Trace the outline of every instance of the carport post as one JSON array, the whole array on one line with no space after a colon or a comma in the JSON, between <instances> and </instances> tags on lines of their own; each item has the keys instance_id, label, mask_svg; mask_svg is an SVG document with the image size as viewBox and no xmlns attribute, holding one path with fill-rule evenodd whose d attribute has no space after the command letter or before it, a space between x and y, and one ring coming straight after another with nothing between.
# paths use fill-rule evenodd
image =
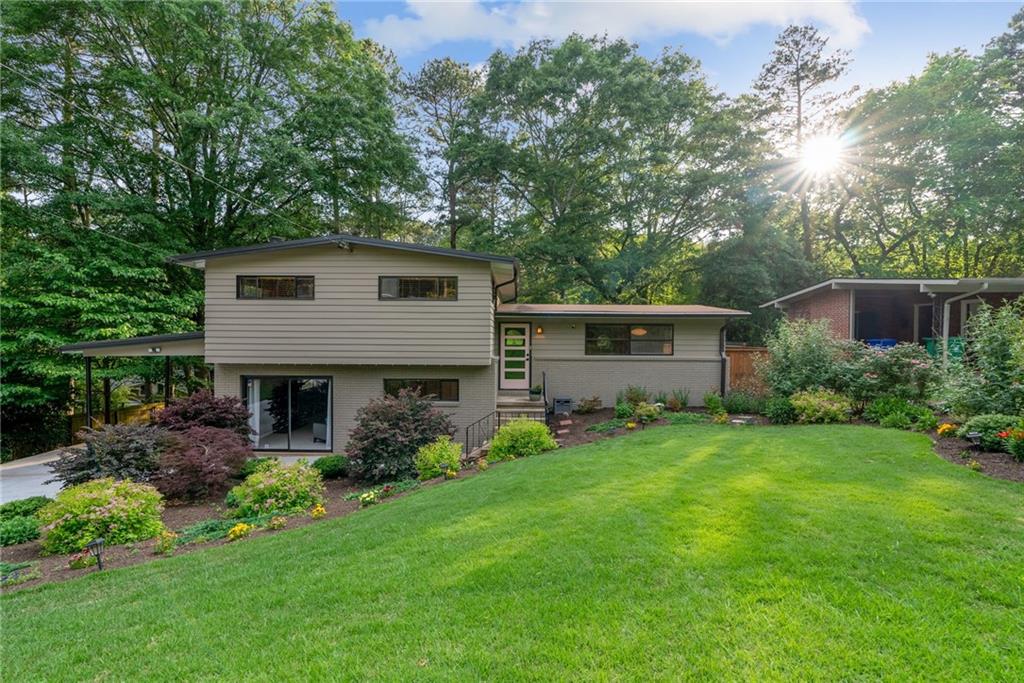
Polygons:
<instances>
[{"instance_id":1,"label":"carport post","mask_svg":"<svg viewBox=\"0 0 1024 683\"><path fill-rule=\"evenodd\" d=\"M171 358L169 355L165 357L164 380L164 403L165 407L170 403L172 396L171 390L172 372L172 365Z\"/></svg>"},{"instance_id":2,"label":"carport post","mask_svg":"<svg viewBox=\"0 0 1024 683\"><path fill-rule=\"evenodd\" d=\"M92 356L85 355L85 426L92 428Z\"/></svg>"},{"instance_id":3,"label":"carport post","mask_svg":"<svg viewBox=\"0 0 1024 683\"><path fill-rule=\"evenodd\" d=\"M111 424L111 381L109 377L105 377L103 381L104 419L104 424L107 425Z\"/></svg>"}]
</instances>

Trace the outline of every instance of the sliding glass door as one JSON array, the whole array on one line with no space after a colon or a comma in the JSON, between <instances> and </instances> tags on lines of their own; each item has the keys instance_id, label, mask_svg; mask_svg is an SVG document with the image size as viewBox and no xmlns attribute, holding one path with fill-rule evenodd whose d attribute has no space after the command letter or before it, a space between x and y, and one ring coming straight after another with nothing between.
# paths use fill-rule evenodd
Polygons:
<instances>
[{"instance_id":1,"label":"sliding glass door","mask_svg":"<svg viewBox=\"0 0 1024 683\"><path fill-rule=\"evenodd\" d=\"M250 424L254 448L258 450L327 451L331 450L331 379L323 377L249 376L243 378L243 398L250 412Z\"/></svg>"}]
</instances>

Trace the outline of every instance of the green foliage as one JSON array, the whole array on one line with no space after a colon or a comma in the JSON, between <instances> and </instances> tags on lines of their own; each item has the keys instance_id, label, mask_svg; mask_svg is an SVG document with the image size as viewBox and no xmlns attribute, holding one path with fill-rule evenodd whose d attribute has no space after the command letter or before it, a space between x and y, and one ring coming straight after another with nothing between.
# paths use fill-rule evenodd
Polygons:
<instances>
[{"instance_id":1,"label":"green foliage","mask_svg":"<svg viewBox=\"0 0 1024 683\"><path fill-rule=\"evenodd\" d=\"M634 406L624 401L616 401L614 414L617 419L626 419L632 417L634 410Z\"/></svg>"},{"instance_id":2,"label":"green foliage","mask_svg":"<svg viewBox=\"0 0 1024 683\"><path fill-rule=\"evenodd\" d=\"M42 543L44 550L50 553L70 553L84 549L87 543L102 537L109 546L152 538L164 530L160 515L163 509L162 497L153 486L127 481L116 481L110 477L72 486L61 491L52 502L40 510L37 515L46 533Z\"/></svg>"},{"instance_id":3,"label":"green foliage","mask_svg":"<svg viewBox=\"0 0 1024 683\"><path fill-rule=\"evenodd\" d=\"M16 585L40 577L41 573L38 562L33 562L29 561L12 563L10 562L0 561L0 586L6 587Z\"/></svg>"},{"instance_id":4,"label":"green foliage","mask_svg":"<svg viewBox=\"0 0 1024 683\"><path fill-rule=\"evenodd\" d=\"M648 424L657 420L661 414L661 409L656 405L642 402L636 405L634 412L634 416L637 421L643 424Z\"/></svg>"},{"instance_id":5,"label":"green foliage","mask_svg":"<svg viewBox=\"0 0 1024 683\"><path fill-rule=\"evenodd\" d=\"M887 428L900 429L909 430L913 425L911 418L904 412L894 412L884 415L879 422L880 426Z\"/></svg>"},{"instance_id":6,"label":"green foliage","mask_svg":"<svg viewBox=\"0 0 1024 683\"><path fill-rule=\"evenodd\" d=\"M624 390L617 392L616 403L626 403L633 407L641 403L650 402L650 392L643 386L630 385Z\"/></svg>"},{"instance_id":7,"label":"green foliage","mask_svg":"<svg viewBox=\"0 0 1024 683\"><path fill-rule=\"evenodd\" d=\"M633 418L631 417L618 417L605 421L593 424L587 427L585 431L596 433L608 433L624 427L627 421L629 421Z\"/></svg>"},{"instance_id":8,"label":"green foliage","mask_svg":"<svg viewBox=\"0 0 1024 683\"><path fill-rule=\"evenodd\" d=\"M1007 451L1018 461L1024 462L1024 420L1022 420L1019 427L1010 431L1004 441Z\"/></svg>"},{"instance_id":9,"label":"green foliage","mask_svg":"<svg viewBox=\"0 0 1024 683\"><path fill-rule=\"evenodd\" d=\"M421 483L415 479L407 479L405 480L387 482L372 488L347 494L343 498L347 501L358 500L367 493L372 493L378 498L385 498L418 488Z\"/></svg>"},{"instance_id":10,"label":"green foliage","mask_svg":"<svg viewBox=\"0 0 1024 683\"><path fill-rule=\"evenodd\" d=\"M182 529L177 536L176 545L180 546L191 543L199 543L222 539L227 537L230 529L241 523L256 527L268 526L274 515L265 514L241 518L225 519L211 519L198 522Z\"/></svg>"},{"instance_id":11,"label":"green foliage","mask_svg":"<svg viewBox=\"0 0 1024 683\"><path fill-rule=\"evenodd\" d=\"M759 359L756 365L760 377L775 395L788 396L798 391L832 385L835 375L836 343L831 334L826 320L783 319L766 338L767 353Z\"/></svg>"},{"instance_id":12,"label":"green foliage","mask_svg":"<svg viewBox=\"0 0 1024 683\"><path fill-rule=\"evenodd\" d=\"M702 424L707 422L707 415L693 412L681 412L679 413L667 413L662 416L670 425L685 425Z\"/></svg>"},{"instance_id":13,"label":"green foliage","mask_svg":"<svg viewBox=\"0 0 1024 683\"><path fill-rule=\"evenodd\" d=\"M981 434L980 444L983 450L996 452L1005 450L1005 440L998 435L1003 432L1007 432L1020 424L1022 417L1004 414L982 414L971 418L962 424L956 433L960 437L965 439L970 432L977 432Z\"/></svg>"},{"instance_id":14,"label":"green foliage","mask_svg":"<svg viewBox=\"0 0 1024 683\"><path fill-rule=\"evenodd\" d=\"M0 521L6 520L17 517L30 516L34 516L39 510L52 501L52 499L45 496L35 496L11 501L0 505Z\"/></svg>"},{"instance_id":15,"label":"green foliage","mask_svg":"<svg viewBox=\"0 0 1024 683\"><path fill-rule=\"evenodd\" d=\"M964 337L965 353L962 360L952 363L945 379L941 395L950 412L963 416L990 413L1024 414L1024 297L998 308L983 304L968 320Z\"/></svg>"},{"instance_id":16,"label":"green foliage","mask_svg":"<svg viewBox=\"0 0 1024 683\"><path fill-rule=\"evenodd\" d=\"M818 389L798 392L792 395L789 399L801 423L834 423L849 422L854 408L853 402L848 398L827 389Z\"/></svg>"},{"instance_id":17,"label":"green foliage","mask_svg":"<svg viewBox=\"0 0 1024 683\"><path fill-rule=\"evenodd\" d=\"M341 455L322 456L312 462L312 466L319 471L324 480L344 478L347 474L348 470L348 459Z\"/></svg>"},{"instance_id":18,"label":"green foliage","mask_svg":"<svg viewBox=\"0 0 1024 683\"><path fill-rule=\"evenodd\" d=\"M763 415L773 424L790 424L797 421L799 416L789 397L777 396L766 399L763 408Z\"/></svg>"},{"instance_id":19,"label":"green foliage","mask_svg":"<svg viewBox=\"0 0 1024 683\"><path fill-rule=\"evenodd\" d=\"M869 401L879 397L894 396L919 402L928 397L938 381L939 375L937 364L919 344L901 343L889 349L872 348L859 342L838 341L834 343L835 352L834 363L830 379L830 388L843 393L858 401Z\"/></svg>"},{"instance_id":20,"label":"green foliage","mask_svg":"<svg viewBox=\"0 0 1024 683\"><path fill-rule=\"evenodd\" d=\"M596 395L589 398L584 398L579 400L574 411L579 414L589 414L594 412L602 407L602 402L599 396Z\"/></svg>"},{"instance_id":21,"label":"green foliage","mask_svg":"<svg viewBox=\"0 0 1024 683\"><path fill-rule=\"evenodd\" d=\"M97 430L85 428L78 434L86 446L82 448L65 449L59 459L48 464L54 476L51 481L59 481L65 486L83 483L95 479L107 477L137 481L148 481L157 469L160 455L175 441L168 431L153 425L139 423L106 425Z\"/></svg>"},{"instance_id":22,"label":"green foliage","mask_svg":"<svg viewBox=\"0 0 1024 683\"><path fill-rule=\"evenodd\" d=\"M706 392L703 397L703 403L706 409L710 414L715 415L727 412L722 397L716 392Z\"/></svg>"},{"instance_id":23,"label":"green foliage","mask_svg":"<svg viewBox=\"0 0 1024 683\"><path fill-rule=\"evenodd\" d=\"M26 542L34 540L40 536L39 528L40 524L39 520L34 516L15 516L0 520L0 546L7 546Z\"/></svg>"},{"instance_id":24,"label":"green foliage","mask_svg":"<svg viewBox=\"0 0 1024 683\"><path fill-rule=\"evenodd\" d=\"M753 393L736 390L729 392L722 401L722 405L726 412L733 414L760 414L763 409L763 399Z\"/></svg>"},{"instance_id":25,"label":"green foliage","mask_svg":"<svg viewBox=\"0 0 1024 683\"><path fill-rule=\"evenodd\" d=\"M415 464L421 481L437 477L451 470L458 471L461 465L462 445L453 441L449 435L441 435L433 442L420 447L415 457Z\"/></svg>"},{"instance_id":26,"label":"green foliage","mask_svg":"<svg viewBox=\"0 0 1024 683\"><path fill-rule=\"evenodd\" d=\"M356 413L356 427L351 431L346 451L349 461L349 472L358 479L374 482L414 477L416 473L414 458L420 447L434 441L438 436L454 434L454 427L448 415L436 408L431 402L414 391L402 389L396 397L388 395L372 400Z\"/></svg>"},{"instance_id":27,"label":"green foliage","mask_svg":"<svg viewBox=\"0 0 1024 683\"><path fill-rule=\"evenodd\" d=\"M546 425L537 421L526 419L515 419L500 427L492 440L488 454L488 460L493 461L505 460L535 455L545 451L557 448L557 444Z\"/></svg>"},{"instance_id":28,"label":"green foliage","mask_svg":"<svg viewBox=\"0 0 1024 683\"><path fill-rule=\"evenodd\" d=\"M878 423L884 427L904 429L913 429L917 431L929 431L937 427L938 421L933 412L925 406L913 404L905 399L898 397L884 397L875 400L865 409L864 416L865 420Z\"/></svg>"},{"instance_id":29,"label":"green foliage","mask_svg":"<svg viewBox=\"0 0 1024 683\"><path fill-rule=\"evenodd\" d=\"M277 458L266 456L248 458L242 466L237 475L237 477L243 480L247 478L252 474L261 469L269 462L277 460Z\"/></svg>"},{"instance_id":30,"label":"green foliage","mask_svg":"<svg viewBox=\"0 0 1024 683\"><path fill-rule=\"evenodd\" d=\"M290 465L282 465L278 459L263 465L240 484L232 488L226 501L233 517L240 518L260 515L302 512L323 501L324 488L320 472L303 460Z\"/></svg>"},{"instance_id":31,"label":"green foliage","mask_svg":"<svg viewBox=\"0 0 1024 683\"><path fill-rule=\"evenodd\" d=\"M668 392L661 391L656 394L652 395L651 402L656 404L660 404L664 406L668 403L669 397Z\"/></svg>"},{"instance_id":32,"label":"green foliage","mask_svg":"<svg viewBox=\"0 0 1024 683\"><path fill-rule=\"evenodd\" d=\"M689 404L689 391L685 389L674 389L666 402L666 409L672 412L679 412L685 409Z\"/></svg>"}]
</instances>

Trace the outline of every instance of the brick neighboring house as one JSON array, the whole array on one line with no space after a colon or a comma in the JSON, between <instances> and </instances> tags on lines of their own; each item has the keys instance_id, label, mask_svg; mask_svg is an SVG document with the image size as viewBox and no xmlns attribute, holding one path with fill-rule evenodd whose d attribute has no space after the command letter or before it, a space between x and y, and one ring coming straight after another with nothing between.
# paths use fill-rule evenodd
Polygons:
<instances>
[{"instance_id":1,"label":"brick neighboring house","mask_svg":"<svg viewBox=\"0 0 1024 683\"><path fill-rule=\"evenodd\" d=\"M1014 278L931 279L834 278L762 304L761 308L774 307L783 311L788 318L825 319L836 338L860 340L882 345L904 342L924 343L937 355L947 356L950 349L958 349L963 324L982 301L996 307L1019 297L1024 291L1024 277Z\"/></svg>"}]
</instances>

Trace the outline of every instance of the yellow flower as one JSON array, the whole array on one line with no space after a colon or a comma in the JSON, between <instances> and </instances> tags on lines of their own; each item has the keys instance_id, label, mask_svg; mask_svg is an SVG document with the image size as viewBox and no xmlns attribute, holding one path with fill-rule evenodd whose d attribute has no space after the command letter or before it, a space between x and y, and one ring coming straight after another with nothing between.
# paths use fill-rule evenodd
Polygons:
<instances>
[{"instance_id":1,"label":"yellow flower","mask_svg":"<svg viewBox=\"0 0 1024 683\"><path fill-rule=\"evenodd\" d=\"M953 424L949 423L943 423L938 427L937 431L940 436L945 436L956 430L957 426Z\"/></svg>"},{"instance_id":2,"label":"yellow flower","mask_svg":"<svg viewBox=\"0 0 1024 683\"><path fill-rule=\"evenodd\" d=\"M253 526L243 522L237 524L230 529L228 533L228 541L234 541L245 537L251 534L254 528Z\"/></svg>"},{"instance_id":3,"label":"yellow flower","mask_svg":"<svg viewBox=\"0 0 1024 683\"><path fill-rule=\"evenodd\" d=\"M632 430L636 428L638 423L631 421L630 422L626 422L625 426L627 429Z\"/></svg>"},{"instance_id":4,"label":"yellow flower","mask_svg":"<svg viewBox=\"0 0 1024 683\"><path fill-rule=\"evenodd\" d=\"M323 505L319 503L313 507L310 514L313 519L317 519L322 517L326 515L326 510Z\"/></svg>"}]
</instances>

